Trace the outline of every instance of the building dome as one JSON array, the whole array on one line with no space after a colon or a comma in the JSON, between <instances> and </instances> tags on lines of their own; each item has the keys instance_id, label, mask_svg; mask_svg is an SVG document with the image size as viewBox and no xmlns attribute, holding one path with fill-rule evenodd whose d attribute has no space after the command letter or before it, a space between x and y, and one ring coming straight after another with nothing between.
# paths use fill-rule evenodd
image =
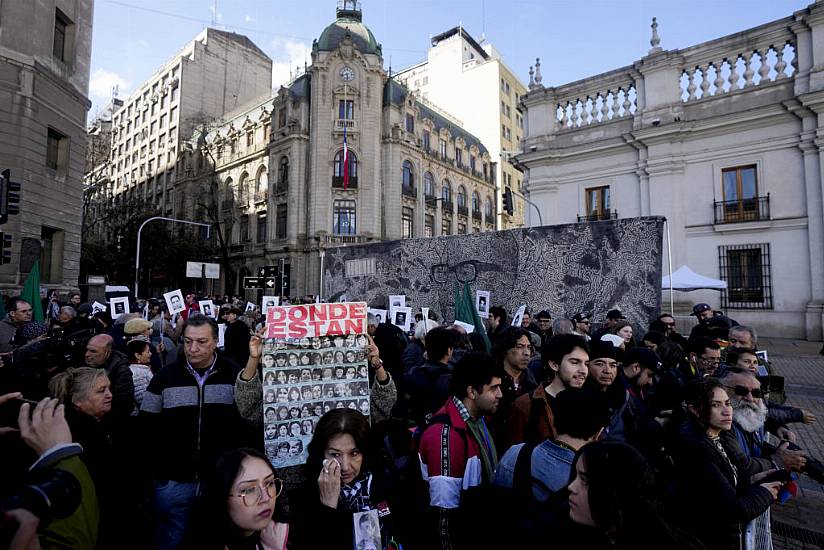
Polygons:
<instances>
[{"instance_id":1,"label":"building dome","mask_svg":"<svg viewBox=\"0 0 824 550\"><path fill-rule=\"evenodd\" d=\"M382 50L371 31L362 22L362 15L358 2L343 2L343 7L339 7L336 12L336 20L324 29L316 43L317 51L332 51L337 49L345 37L349 35L353 44L361 53L366 54L382 55Z\"/></svg>"}]
</instances>

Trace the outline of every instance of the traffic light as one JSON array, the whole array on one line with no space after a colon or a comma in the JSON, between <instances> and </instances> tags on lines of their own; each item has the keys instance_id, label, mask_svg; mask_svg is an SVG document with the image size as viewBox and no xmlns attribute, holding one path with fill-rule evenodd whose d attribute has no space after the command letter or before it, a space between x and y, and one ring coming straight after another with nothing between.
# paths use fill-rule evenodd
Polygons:
<instances>
[{"instance_id":1,"label":"traffic light","mask_svg":"<svg viewBox=\"0 0 824 550\"><path fill-rule=\"evenodd\" d=\"M1 231L0 232L0 265L5 264L11 263L12 249L12 236Z\"/></svg>"},{"instance_id":2,"label":"traffic light","mask_svg":"<svg viewBox=\"0 0 824 550\"><path fill-rule=\"evenodd\" d=\"M7 169L0 173L0 225L7 223L9 215L14 215L19 214L19 208L21 184L11 180L11 171Z\"/></svg>"},{"instance_id":3,"label":"traffic light","mask_svg":"<svg viewBox=\"0 0 824 550\"><path fill-rule=\"evenodd\" d=\"M509 216L513 215L514 211L513 195L512 194L511 188L507 187L506 188L503 194L503 209Z\"/></svg>"}]
</instances>

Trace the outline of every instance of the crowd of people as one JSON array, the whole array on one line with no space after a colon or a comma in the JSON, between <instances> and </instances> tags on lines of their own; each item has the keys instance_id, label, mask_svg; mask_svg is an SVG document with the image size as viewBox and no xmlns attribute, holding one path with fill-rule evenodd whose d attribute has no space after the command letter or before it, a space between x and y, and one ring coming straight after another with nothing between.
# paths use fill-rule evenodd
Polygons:
<instances>
[{"instance_id":1,"label":"crowd of people","mask_svg":"<svg viewBox=\"0 0 824 550\"><path fill-rule=\"evenodd\" d=\"M388 549L524 548L550 544L575 544L587 548L659 548L720 549L770 548L770 508L792 496L799 474L824 483L824 467L806 452L791 424L816 422L813 413L784 404L783 382L758 348L757 332L701 303L692 308L696 322L688 336L678 333L674 315L664 313L642 324L629 322L618 309L561 317L546 311L524 313L518 327L503 306L489 307L487 338L444 320L418 314L411 333L368 314L364 359L368 365L369 407L324 410L311 435L306 464L275 471L264 450L264 405L278 399L264 394L264 318L239 299L213 297L218 319L200 313L196 294L187 294L185 311L172 316L160 299L138 304L116 319L71 293L63 304L54 294L42 305L11 297L0 325L0 435L3 446L1 495L5 517L0 543L15 549L43 548ZM33 307L43 307L47 322L32 321ZM221 348L217 322L227 324Z\"/></svg>"}]
</instances>

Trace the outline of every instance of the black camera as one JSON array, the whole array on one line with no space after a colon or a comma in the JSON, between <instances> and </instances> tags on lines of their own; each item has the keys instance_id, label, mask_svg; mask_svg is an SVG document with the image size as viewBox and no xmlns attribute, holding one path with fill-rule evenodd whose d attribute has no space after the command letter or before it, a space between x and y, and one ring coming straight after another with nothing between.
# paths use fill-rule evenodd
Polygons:
<instances>
[{"instance_id":1,"label":"black camera","mask_svg":"<svg viewBox=\"0 0 824 550\"><path fill-rule=\"evenodd\" d=\"M808 456L805 465L801 471L815 481L821 484L824 484L824 463L817 459L814 459ZM803 450L799 446L791 442L788 442L788 450L798 451L799 450Z\"/></svg>"},{"instance_id":2,"label":"black camera","mask_svg":"<svg viewBox=\"0 0 824 550\"><path fill-rule=\"evenodd\" d=\"M81 502L82 492L80 484L74 475L66 471L58 469L51 469L33 473L29 484L0 504L0 515L5 511L17 509L26 509L39 519L39 528L45 527L54 519L61 519L70 516L77 508ZM8 533L5 526L0 533L0 547L6 547L13 537L14 532Z\"/></svg>"}]
</instances>

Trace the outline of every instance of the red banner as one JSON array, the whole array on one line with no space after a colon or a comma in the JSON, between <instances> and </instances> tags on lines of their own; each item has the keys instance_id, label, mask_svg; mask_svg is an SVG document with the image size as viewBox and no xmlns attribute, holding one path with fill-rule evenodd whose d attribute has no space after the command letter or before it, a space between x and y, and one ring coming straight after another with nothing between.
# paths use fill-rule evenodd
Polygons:
<instances>
[{"instance_id":1,"label":"red banner","mask_svg":"<svg viewBox=\"0 0 824 550\"><path fill-rule=\"evenodd\" d=\"M267 311L266 337L279 339L330 336L357 334L363 334L367 332L366 322L367 318L366 303L329 303L286 306L270 306Z\"/></svg>"}]
</instances>

